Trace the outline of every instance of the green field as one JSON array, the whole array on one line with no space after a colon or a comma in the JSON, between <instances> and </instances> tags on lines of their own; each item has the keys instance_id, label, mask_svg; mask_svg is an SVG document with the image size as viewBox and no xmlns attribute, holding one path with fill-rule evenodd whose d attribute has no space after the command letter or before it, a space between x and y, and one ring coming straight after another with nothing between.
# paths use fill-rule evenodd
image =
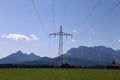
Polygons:
<instances>
[{"instance_id":1,"label":"green field","mask_svg":"<svg viewBox=\"0 0 120 80\"><path fill-rule=\"evenodd\" d=\"M113 70L97 69L45 69L41 68L37 69L32 68L30 69L0 69L0 80L120 80L120 70Z\"/></svg>"}]
</instances>

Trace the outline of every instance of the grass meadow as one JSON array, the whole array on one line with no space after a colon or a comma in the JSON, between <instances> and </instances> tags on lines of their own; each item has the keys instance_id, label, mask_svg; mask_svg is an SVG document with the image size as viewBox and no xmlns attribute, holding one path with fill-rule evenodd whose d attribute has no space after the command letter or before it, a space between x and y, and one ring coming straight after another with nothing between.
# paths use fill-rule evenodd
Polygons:
<instances>
[{"instance_id":1,"label":"grass meadow","mask_svg":"<svg viewBox=\"0 0 120 80\"><path fill-rule=\"evenodd\" d=\"M27 68L22 68L18 69L12 68L11 69L9 68L7 69L0 69L0 80L120 80L120 70L116 70L102 69L63 69L47 68L29 68L31 69Z\"/></svg>"}]
</instances>

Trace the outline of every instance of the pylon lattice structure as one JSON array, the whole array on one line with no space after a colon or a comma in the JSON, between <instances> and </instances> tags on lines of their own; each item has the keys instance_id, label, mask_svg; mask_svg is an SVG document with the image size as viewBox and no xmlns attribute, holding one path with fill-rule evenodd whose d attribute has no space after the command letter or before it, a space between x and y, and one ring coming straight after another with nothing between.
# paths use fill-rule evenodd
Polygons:
<instances>
[{"instance_id":1,"label":"pylon lattice structure","mask_svg":"<svg viewBox=\"0 0 120 80\"><path fill-rule=\"evenodd\" d=\"M59 45L58 58L57 65L58 67L62 65L63 63L63 36L69 37L67 36L73 37L73 35L68 33L63 32L62 30L62 26L60 26L60 31L56 33L50 33L49 36L53 36L52 35L56 37L57 36L59 36Z\"/></svg>"}]
</instances>

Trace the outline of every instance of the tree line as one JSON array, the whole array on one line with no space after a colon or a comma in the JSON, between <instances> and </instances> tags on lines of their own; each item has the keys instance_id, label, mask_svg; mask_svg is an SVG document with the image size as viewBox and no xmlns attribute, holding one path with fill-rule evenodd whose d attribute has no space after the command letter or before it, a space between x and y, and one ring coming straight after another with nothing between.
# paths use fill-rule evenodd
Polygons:
<instances>
[{"instance_id":1,"label":"tree line","mask_svg":"<svg viewBox=\"0 0 120 80\"><path fill-rule=\"evenodd\" d=\"M88 69L120 69L120 67L116 67L108 68L105 66L97 65L88 67L82 66L76 66L72 65L65 63L67 64L63 64L60 66L51 65L45 64L34 65L20 64L0 64L0 68L75 68Z\"/></svg>"}]
</instances>

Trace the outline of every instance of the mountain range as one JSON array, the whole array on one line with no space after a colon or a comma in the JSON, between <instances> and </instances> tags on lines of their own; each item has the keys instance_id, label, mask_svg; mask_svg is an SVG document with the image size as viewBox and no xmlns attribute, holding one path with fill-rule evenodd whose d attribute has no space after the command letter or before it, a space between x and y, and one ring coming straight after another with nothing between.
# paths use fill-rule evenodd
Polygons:
<instances>
[{"instance_id":1,"label":"mountain range","mask_svg":"<svg viewBox=\"0 0 120 80\"><path fill-rule=\"evenodd\" d=\"M18 51L15 53L13 53L1 59L0 60L0 64L14 63L22 62L26 61L30 61L35 60L41 57L38 56L33 53L29 54L29 55L25 53L23 53L23 52L19 50L20 51Z\"/></svg>"},{"instance_id":2,"label":"mountain range","mask_svg":"<svg viewBox=\"0 0 120 80\"><path fill-rule=\"evenodd\" d=\"M109 63L110 63L114 60L119 66L120 62L120 50L114 50L114 49L103 46L97 46L91 47L81 46L77 48L72 48L69 50L64 54L63 55L63 59L64 63L66 63L77 66L88 66L103 65L105 66L106 65ZM24 53L23 52L19 50L20 51L18 51L15 53L13 53L5 57L0 59L0 64L6 64L10 63L15 64L27 64L31 65L46 64L54 65L56 64L56 60L58 57L53 58L47 57L41 57L33 53L28 54Z\"/></svg>"}]
</instances>

